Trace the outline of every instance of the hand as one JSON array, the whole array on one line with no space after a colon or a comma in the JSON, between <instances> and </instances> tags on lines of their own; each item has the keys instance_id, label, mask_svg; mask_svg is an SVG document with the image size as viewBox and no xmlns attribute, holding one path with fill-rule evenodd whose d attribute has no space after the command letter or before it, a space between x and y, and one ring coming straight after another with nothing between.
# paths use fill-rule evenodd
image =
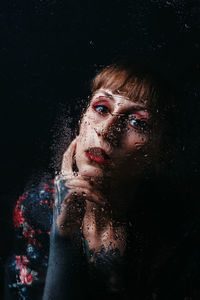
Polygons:
<instances>
[{"instance_id":1,"label":"hand","mask_svg":"<svg viewBox=\"0 0 200 300\"><path fill-rule=\"evenodd\" d=\"M58 228L59 234L62 236L71 236L81 227L85 212L86 208L86 201L92 202L99 206L105 206L105 200L100 193L97 188L95 188L93 183L92 178L86 177L74 172L73 171L73 165L75 157L76 149L77 137L70 145L67 150L64 154L63 159L61 171L61 175L66 175L67 179L65 185L68 189L67 195L62 202L61 207L59 214L55 213L57 216L56 221Z\"/></svg>"}]
</instances>

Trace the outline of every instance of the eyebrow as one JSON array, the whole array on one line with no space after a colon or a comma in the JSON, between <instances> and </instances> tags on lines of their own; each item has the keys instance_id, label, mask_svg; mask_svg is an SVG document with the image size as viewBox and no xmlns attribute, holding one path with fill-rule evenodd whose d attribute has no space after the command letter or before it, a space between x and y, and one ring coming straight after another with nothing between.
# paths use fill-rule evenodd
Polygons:
<instances>
[{"instance_id":1,"label":"eyebrow","mask_svg":"<svg viewBox=\"0 0 200 300\"><path fill-rule=\"evenodd\" d=\"M138 104L133 104L133 107L129 109L135 111L139 111L141 110L149 112L148 111L146 107L146 106L136 103ZM102 90L101 93L105 95L101 95L104 96L105 96L109 98L110 100L114 101L114 99L113 94L110 93L104 90ZM127 98L127 100L128 100L132 103L134 102L132 101L131 100ZM98 94L97 92L96 96ZM100 94L99 96L101 96Z\"/></svg>"}]
</instances>

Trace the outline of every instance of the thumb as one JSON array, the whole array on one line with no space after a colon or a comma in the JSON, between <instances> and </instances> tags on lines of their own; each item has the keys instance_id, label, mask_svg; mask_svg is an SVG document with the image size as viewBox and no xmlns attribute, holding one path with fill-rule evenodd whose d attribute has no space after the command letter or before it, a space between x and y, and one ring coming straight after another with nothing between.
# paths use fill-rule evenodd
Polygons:
<instances>
[{"instance_id":1,"label":"thumb","mask_svg":"<svg viewBox=\"0 0 200 300\"><path fill-rule=\"evenodd\" d=\"M61 169L61 174L66 174L73 173L73 163L75 152L76 152L77 138L75 138L71 143L66 151L63 156L62 164Z\"/></svg>"}]
</instances>

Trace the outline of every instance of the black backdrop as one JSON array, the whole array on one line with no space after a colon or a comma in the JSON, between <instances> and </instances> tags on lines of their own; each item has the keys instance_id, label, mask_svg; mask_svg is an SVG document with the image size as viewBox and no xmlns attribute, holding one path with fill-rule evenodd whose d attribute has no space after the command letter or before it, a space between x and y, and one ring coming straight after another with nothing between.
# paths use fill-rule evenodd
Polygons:
<instances>
[{"instance_id":1,"label":"black backdrop","mask_svg":"<svg viewBox=\"0 0 200 300\"><path fill-rule=\"evenodd\" d=\"M54 172L52 161L56 142L55 137L61 135L59 124L64 124L59 115L64 111L69 111L72 118L71 125L75 123L83 99L87 99L89 82L99 67L110 62L114 59L128 56L142 58L153 63L160 70L183 92L183 97L179 97L183 115L182 121L185 134L180 144L182 148L181 157L177 166L182 174L187 185L188 200L193 197L199 173L198 155L199 137L200 86L199 70L200 66L200 1L163 1L159 0L145 1L134 0L130 1L124 0L107 1L75 0L11 0L0 3L0 60L1 132L1 201L1 230L3 239L1 244L2 260L9 251L12 240L9 229L13 205L17 196L21 193L29 177L39 170Z\"/></svg>"}]
</instances>

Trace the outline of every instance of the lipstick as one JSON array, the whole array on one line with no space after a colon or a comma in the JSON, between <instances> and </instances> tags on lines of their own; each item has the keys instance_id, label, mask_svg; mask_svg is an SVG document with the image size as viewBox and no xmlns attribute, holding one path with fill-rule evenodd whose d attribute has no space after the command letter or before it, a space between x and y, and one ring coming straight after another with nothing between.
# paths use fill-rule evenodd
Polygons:
<instances>
[{"instance_id":1,"label":"lipstick","mask_svg":"<svg viewBox=\"0 0 200 300\"><path fill-rule=\"evenodd\" d=\"M100 164L107 164L111 162L110 157L109 157L104 149L97 147L92 147L94 148L90 148L85 152L87 157L92 161Z\"/></svg>"}]
</instances>

